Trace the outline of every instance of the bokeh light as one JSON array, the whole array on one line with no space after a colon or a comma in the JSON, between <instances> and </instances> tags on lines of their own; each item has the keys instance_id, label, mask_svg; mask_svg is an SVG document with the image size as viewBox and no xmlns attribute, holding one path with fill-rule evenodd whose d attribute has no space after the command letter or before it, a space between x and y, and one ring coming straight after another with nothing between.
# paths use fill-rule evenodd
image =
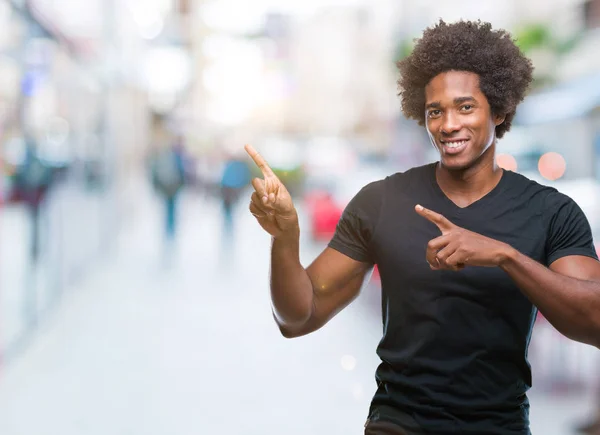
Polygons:
<instances>
[{"instance_id":1,"label":"bokeh light","mask_svg":"<svg viewBox=\"0 0 600 435\"><path fill-rule=\"evenodd\" d=\"M560 178L564 175L566 168L566 162L562 155L558 153L554 152L548 152L542 156L539 160L538 165L538 169L541 175L545 178L552 181L556 180Z\"/></svg>"},{"instance_id":2,"label":"bokeh light","mask_svg":"<svg viewBox=\"0 0 600 435\"><path fill-rule=\"evenodd\" d=\"M342 357L341 361L341 365L344 370L349 371L353 371L356 367L356 358L350 355L346 355Z\"/></svg>"},{"instance_id":3,"label":"bokeh light","mask_svg":"<svg viewBox=\"0 0 600 435\"><path fill-rule=\"evenodd\" d=\"M496 158L497 165L503 169L515 172L517 171L518 167L516 159L511 155L509 154L499 154Z\"/></svg>"}]
</instances>

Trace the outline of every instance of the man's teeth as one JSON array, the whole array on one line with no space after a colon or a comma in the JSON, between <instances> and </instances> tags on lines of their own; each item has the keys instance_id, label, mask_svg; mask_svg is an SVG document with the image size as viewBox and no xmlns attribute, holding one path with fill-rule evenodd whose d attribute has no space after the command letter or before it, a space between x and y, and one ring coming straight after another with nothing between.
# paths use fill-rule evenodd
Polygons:
<instances>
[{"instance_id":1,"label":"man's teeth","mask_svg":"<svg viewBox=\"0 0 600 435\"><path fill-rule=\"evenodd\" d=\"M446 147L451 148L457 148L467 143L467 140L463 140L465 141L451 142L443 142Z\"/></svg>"}]
</instances>

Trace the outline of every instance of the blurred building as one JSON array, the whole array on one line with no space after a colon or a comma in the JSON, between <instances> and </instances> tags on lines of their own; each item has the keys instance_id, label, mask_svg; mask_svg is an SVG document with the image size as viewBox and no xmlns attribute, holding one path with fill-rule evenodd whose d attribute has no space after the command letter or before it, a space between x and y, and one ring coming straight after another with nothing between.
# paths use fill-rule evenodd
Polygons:
<instances>
[{"instance_id":1,"label":"blurred building","mask_svg":"<svg viewBox=\"0 0 600 435\"><path fill-rule=\"evenodd\" d=\"M588 1L571 1L560 13L569 17L577 35L576 42L557 62L551 65L554 72L554 82L536 92L525 102L518 115L517 121L526 126L537 147L543 151L552 150L560 152L565 158L568 164L568 170L565 176L571 178L600 178L600 118L598 109L600 105L600 60L597 54L597 47L600 42L600 2L596 0ZM557 12L555 17L561 16Z\"/></svg>"},{"instance_id":2,"label":"blurred building","mask_svg":"<svg viewBox=\"0 0 600 435\"><path fill-rule=\"evenodd\" d=\"M200 149L205 149L223 142L240 144L269 136L282 135L302 138L313 135L365 136L372 146L390 146L390 121L398 114L394 90L393 39L398 6L392 1L356 2L348 6L330 6L326 3L282 6L276 3L252 4L231 0L194 2L192 44L195 73L186 111L195 128L189 132ZM231 10L238 10L235 19L230 15Z\"/></svg>"},{"instance_id":3,"label":"blurred building","mask_svg":"<svg viewBox=\"0 0 600 435\"><path fill-rule=\"evenodd\" d=\"M163 17L146 2L136 6L129 3L106 1L79 3L46 0L14 1L2 0L0 4L0 21L4 30L0 42L0 133L3 165L2 248L0 351L8 354L50 308L57 305L62 293L112 247L122 223L133 215L132 199L136 194L133 180L140 171L148 141L148 119L152 109L143 67L154 36L148 29ZM29 147L34 147L35 154L58 175L53 187L44 202L41 229L41 251L39 263L32 264L25 251L14 247L24 245L31 236L29 224L20 199L16 197L12 174L24 163ZM139 19L149 13L151 19Z\"/></svg>"}]
</instances>

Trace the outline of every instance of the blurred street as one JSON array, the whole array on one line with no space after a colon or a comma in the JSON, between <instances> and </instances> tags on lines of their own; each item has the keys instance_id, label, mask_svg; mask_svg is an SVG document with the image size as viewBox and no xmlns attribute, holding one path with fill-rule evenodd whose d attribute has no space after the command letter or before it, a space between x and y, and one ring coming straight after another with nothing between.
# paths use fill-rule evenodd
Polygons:
<instances>
[{"instance_id":1,"label":"blurred street","mask_svg":"<svg viewBox=\"0 0 600 435\"><path fill-rule=\"evenodd\" d=\"M134 216L124 225L113 255L90 271L85 280L67 290L63 304L42 323L41 331L24 351L5 363L0 383L0 433L10 435L90 435L121 434L142 435L227 433L245 435L360 435L374 387L375 350L381 331L377 286L370 286L359 299L318 333L289 341L280 336L270 314L268 286L269 239L246 210L246 200L235 211L235 237L229 242L221 236L221 211L216 200L186 194L182 199L180 236L170 263L162 255L160 215L156 200L148 192L138 195ZM531 394L533 433L548 435L569 435L574 424L592 408L592 402L580 394L557 396ZM301 254L306 265L323 247L310 241L305 230Z\"/></svg>"},{"instance_id":2,"label":"blurred street","mask_svg":"<svg viewBox=\"0 0 600 435\"><path fill-rule=\"evenodd\" d=\"M306 267L325 247L351 198L370 181L441 159L425 128L400 109L397 64L412 54L416 38L439 21L482 20L507 31L536 68L528 95L511 117L511 130L494 148L496 165L565 192L579 205L590 222L596 249L600 251L600 55L600 0L513 2L382 0L259 1L231 0L0 0L0 263L0 435L361 435L375 387L376 349L382 334L379 279L376 273L359 298L322 329L304 338L283 339L272 318L269 289L270 238L248 213L252 177L261 175L242 148L247 143L257 149L292 196L301 220L301 259ZM534 387L530 395L532 428L535 435L571 435L583 421L600 423L600 351L563 338L540 315L529 349ZM503 90L500 78L492 86Z\"/></svg>"}]
</instances>

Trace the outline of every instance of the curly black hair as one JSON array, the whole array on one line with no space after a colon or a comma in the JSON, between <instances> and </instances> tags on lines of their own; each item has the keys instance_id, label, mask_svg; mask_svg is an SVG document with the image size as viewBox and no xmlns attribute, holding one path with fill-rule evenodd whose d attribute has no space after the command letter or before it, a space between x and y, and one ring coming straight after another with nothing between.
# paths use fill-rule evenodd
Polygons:
<instances>
[{"instance_id":1,"label":"curly black hair","mask_svg":"<svg viewBox=\"0 0 600 435\"><path fill-rule=\"evenodd\" d=\"M438 24L425 30L421 38L416 41L412 54L396 63L400 73L398 84L402 110L406 117L417 120L419 125L425 125L425 86L438 74L452 70L476 73L480 79L480 89L487 99L493 114L506 116L504 122L496 127L496 135L499 139L510 129L518 104L523 100L532 80L533 68L531 61L521 51L506 30L493 30L490 23L478 21L460 21L449 25L441 19Z\"/></svg>"}]
</instances>

